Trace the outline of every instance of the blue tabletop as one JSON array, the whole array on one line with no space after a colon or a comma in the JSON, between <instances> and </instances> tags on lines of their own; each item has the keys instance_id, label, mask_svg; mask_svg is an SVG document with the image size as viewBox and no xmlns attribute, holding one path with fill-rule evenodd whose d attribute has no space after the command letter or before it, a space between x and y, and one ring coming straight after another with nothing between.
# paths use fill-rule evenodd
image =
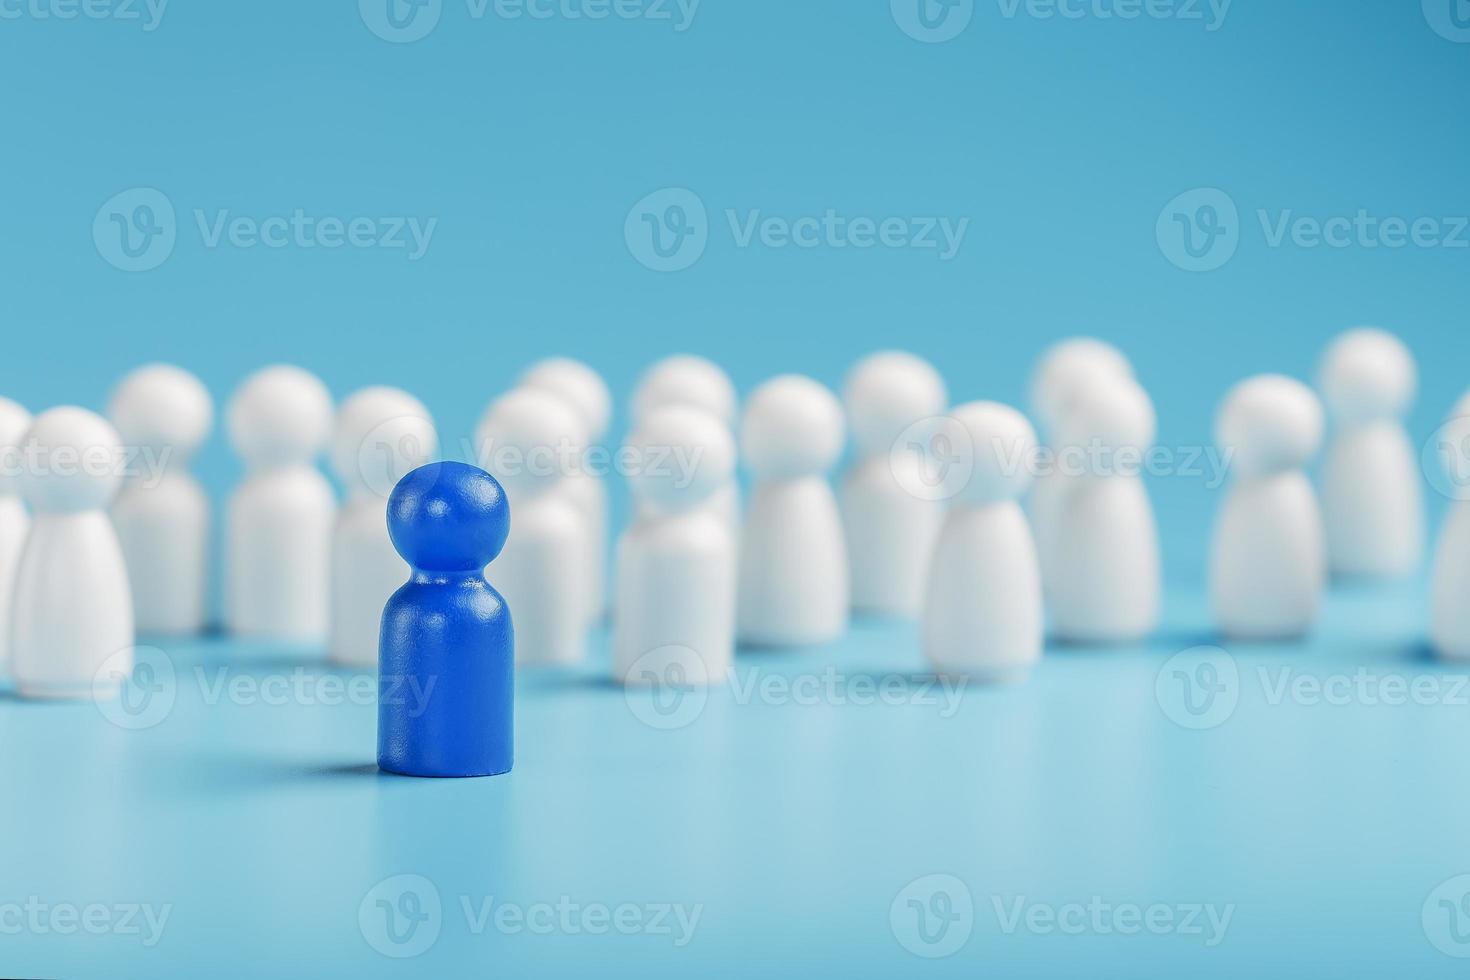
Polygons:
<instances>
[{"instance_id":1,"label":"blue tabletop","mask_svg":"<svg viewBox=\"0 0 1470 980\"><path fill-rule=\"evenodd\" d=\"M1173 588L1158 638L1134 649L1052 648L1027 683L991 689L947 685L924 672L911 625L864 622L836 645L799 653L741 653L731 685L702 694L627 693L606 681L605 635L584 669L520 673L514 773L487 779L419 781L375 770L373 679L326 667L309 655L222 640L159 644L117 706L0 702L0 769L11 803L0 810L0 955L6 975L96 977L264 973L323 976L601 974L623 976L792 975L823 967L846 975L1235 976L1264 964L1371 977L1394 966L1421 975L1458 975L1469 952L1464 742L1470 733L1468 674L1424 657L1421 584L1334 592L1317 636L1297 646L1214 646L1198 589Z\"/></svg>"}]
</instances>

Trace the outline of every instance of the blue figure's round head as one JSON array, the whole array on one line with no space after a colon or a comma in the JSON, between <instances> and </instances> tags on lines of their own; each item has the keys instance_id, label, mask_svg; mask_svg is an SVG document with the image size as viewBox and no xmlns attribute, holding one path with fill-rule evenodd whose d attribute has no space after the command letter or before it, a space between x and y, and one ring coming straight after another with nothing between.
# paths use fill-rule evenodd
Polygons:
<instances>
[{"instance_id":1,"label":"blue figure's round head","mask_svg":"<svg viewBox=\"0 0 1470 980\"><path fill-rule=\"evenodd\" d=\"M506 542L510 526L509 507L501 485L486 471L465 463L446 461L419 466L401 479L390 496L388 508L388 529L395 548L412 567L425 571L469 571L483 568L497 557Z\"/></svg>"}]
</instances>

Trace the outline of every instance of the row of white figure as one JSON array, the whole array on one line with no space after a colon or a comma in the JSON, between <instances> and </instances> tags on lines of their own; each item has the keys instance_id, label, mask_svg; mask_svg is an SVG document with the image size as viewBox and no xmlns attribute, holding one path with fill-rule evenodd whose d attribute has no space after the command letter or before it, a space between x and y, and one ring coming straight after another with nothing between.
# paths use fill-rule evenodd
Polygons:
<instances>
[{"instance_id":1,"label":"row of white figure","mask_svg":"<svg viewBox=\"0 0 1470 980\"><path fill-rule=\"evenodd\" d=\"M1136 470L1045 471L1032 486L1035 433L1021 412L989 401L950 408L945 384L928 363L894 351L867 357L850 372L843 401L807 377L781 376L755 390L738 420L736 390L719 366L686 354L659 362L637 385L632 430L620 457L639 509L618 543L613 614L613 669L622 681L718 682L728 671L736 644L810 646L840 637L852 611L922 618L924 652L937 669L997 680L1023 673L1041 654L1045 618L1058 639L1098 643L1135 641L1155 629L1160 609L1160 548L1148 495ZM33 420L18 405L0 399L0 448L19 455L19 477L0 486L0 638L21 694L43 697L94 696L125 675L135 629L157 634L197 632L205 626L209 503L185 466L213 425L211 397L194 376L157 364L131 373L112 396L108 421L79 408L52 409ZM1379 330L1344 333L1326 352L1319 382L1337 429L1323 470L1324 514L1304 470L1323 440L1323 410L1311 389L1282 375L1251 378L1227 394L1216 427L1235 474L1215 534L1211 589L1221 630L1234 637L1293 637L1312 626L1330 567L1346 574L1390 577L1411 573L1421 562L1425 521L1416 456L1401 421L1417 386L1413 359L1398 340ZM425 406L397 388L358 391L336 410L319 379L295 367L270 367L248 378L229 403L228 431L248 473L227 506L225 624L235 634L326 644L337 662L373 666L382 606L409 573L387 538L386 500L398 476L439 455L435 427ZM612 402L604 381L587 366L561 357L538 364L488 409L475 435L481 462L504 484L512 505L512 535L487 575L511 608L520 663L574 663L583 657L589 628L605 615L606 487L579 453L606 437ZM1123 354L1097 339L1071 339L1049 349L1032 378L1032 409L1053 448L1144 452L1155 438L1155 410ZM1453 509L1436 561L1433 641L1446 656L1470 657L1470 503ZM826 482L850 427L858 453L837 497ZM163 468L123 480L120 468L86 462L124 459L123 446ZM342 509L314 461L327 444L349 498ZM734 476L738 451L755 479L743 516ZM1017 501L1032 488L1029 517Z\"/></svg>"}]
</instances>

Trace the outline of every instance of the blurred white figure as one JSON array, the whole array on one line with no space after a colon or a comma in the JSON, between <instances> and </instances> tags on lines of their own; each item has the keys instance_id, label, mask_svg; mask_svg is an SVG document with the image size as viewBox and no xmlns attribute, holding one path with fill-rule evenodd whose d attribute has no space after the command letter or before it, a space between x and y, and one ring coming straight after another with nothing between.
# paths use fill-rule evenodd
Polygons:
<instances>
[{"instance_id":1,"label":"blurred white figure","mask_svg":"<svg viewBox=\"0 0 1470 980\"><path fill-rule=\"evenodd\" d=\"M1055 451L1059 427L1081 392L1102 380L1133 378L1133 371L1126 357L1116 348L1101 340L1083 337L1061 341L1048 348L1039 361L1030 383L1030 397L1033 413L1048 445ZM1070 477L1057 466L1044 467L1035 481L1030 494L1030 507L1042 570L1044 590L1049 596L1055 570L1067 562L1066 546L1055 544L1056 511L1070 484Z\"/></svg>"},{"instance_id":2,"label":"blurred white figure","mask_svg":"<svg viewBox=\"0 0 1470 980\"><path fill-rule=\"evenodd\" d=\"M613 671L621 683L691 685L723 683L732 664L735 638L736 544L730 525L705 505L710 495L729 483L735 468L736 448L728 427L711 413L692 406L672 406L647 412L626 444L642 459L665 458L668 462L630 474L630 487L637 501L652 504L650 509L619 538L613 635ZM689 472L681 472L673 458L697 461ZM676 456L663 456L671 448Z\"/></svg>"},{"instance_id":3,"label":"blurred white figure","mask_svg":"<svg viewBox=\"0 0 1470 980\"><path fill-rule=\"evenodd\" d=\"M10 610L14 587L14 574L30 525L29 515L18 493L18 477L21 470L19 452L21 443L32 422L30 414L16 402L0 397L0 472L0 672L7 670L10 626Z\"/></svg>"},{"instance_id":4,"label":"blurred white figure","mask_svg":"<svg viewBox=\"0 0 1470 980\"><path fill-rule=\"evenodd\" d=\"M1454 498L1451 502L1437 542L1433 569L1430 636L1433 647L1443 657L1456 660L1470 660L1470 394L1466 394L1454 409L1446 426L1440 430L1438 449Z\"/></svg>"},{"instance_id":5,"label":"blurred white figure","mask_svg":"<svg viewBox=\"0 0 1470 980\"><path fill-rule=\"evenodd\" d=\"M707 359L693 355L674 355L658 362L642 375L635 387L632 412L633 426L637 426L653 412L666 407L681 406L701 409L717 419L733 432L738 403L735 387L723 369ZM703 505L726 520L732 531L740 526L740 495L738 485L733 472L725 484L714 491ZM638 517L649 516L653 504L645 500L639 502Z\"/></svg>"},{"instance_id":6,"label":"blurred white figure","mask_svg":"<svg viewBox=\"0 0 1470 980\"><path fill-rule=\"evenodd\" d=\"M850 602L848 570L842 526L835 497L826 476L842 452L844 429L841 406L829 389L806 377L786 374L766 382L753 393L745 409L740 440L742 454L756 479L741 537L737 624L740 641L762 646L797 646L821 644L839 638L847 628Z\"/></svg>"},{"instance_id":7,"label":"blurred white figure","mask_svg":"<svg viewBox=\"0 0 1470 980\"><path fill-rule=\"evenodd\" d=\"M188 634L200 632L205 627L209 561L210 507L206 493L188 469L189 461L211 432L215 411L208 391L196 376L175 366L156 364L137 369L123 379L109 401L108 414L126 446L138 452L143 468L131 475L111 508L112 517L128 567L137 629L146 634Z\"/></svg>"},{"instance_id":8,"label":"blurred white figure","mask_svg":"<svg viewBox=\"0 0 1470 980\"><path fill-rule=\"evenodd\" d=\"M334 410L328 390L313 374L293 366L272 366L251 375L234 394L228 407L227 419L230 441L246 467L246 476L229 500L226 524L226 621L230 632L298 643L325 642L329 625L331 545L336 508L332 487L314 463L331 437Z\"/></svg>"},{"instance_id":9,"label":"blurred white figure","mask_svg":"<svg viewBox=\"0 0 1470 980\"><path fill-rule=\"evenodd\" d=\"M612 403L609 389L599 374L581 362L566 358L549 358L531 367L521 378L521 385L548 391L565 400L579 416L584 431L582 448L601 445L611 421ZM608 601L606 579L609 543L607 490L604 477L588 471L579 458L557 487L559 492L564 493L582 513L588 530L584 546L588 551L587 601L592 622L600 622L605 615Z\"/></svg>"},{"instance_id":10,"label":"blurred white figure","mask_svg":"<svg viewBox=\"0 0 1470 980\"><path fill-rule=\"evenodd\" d=\"M25 466L20 477L21 492L35 515L16 572L11 628L12 672L20 695L39 698L82 698L115 696L133 667L134 619L125 560L106 510L122 483L123 455L119 435L105 419L81 408L63 406L38 415L24 439Z\"/></svg>"},{"instance_id":11,"label":"blurred white figure","mask_svg":"<svg viewBox=\"0 0 1470 980\"><path fill-rule=\"evenodd\" d=\"M1426 530L1419 461L1401 420L1413 401L1417 385L1417 370L1412 355L1399 339L1381 329L1361 328L1342 333L1327 349L1319 371L1319 387L1334 428L1325 453L1322 474L1322 501L1330 570L1337 575L1370 577L1399 577L1412 573L1422 561Z\"/></svg>"},{"instance_id":12,"label":"blurred white figure","mask_svg":"<svg viewBox=\"0 0 1470 980\"><path fill-rule=\"evenodd\" d=\"M1156 420L1153 404L1142 387L1130 378L1112 377L1080 389L1058 425L1058 444L1085 472L1068 477L1066 492L1054 503L1052 534L1057 561L1052 571L1047 601L1055 634L1066 641L1088 643L1116 643L1140 640L1156 628L1160 610L1161 568L1159 540L1152 506L1141 476L1142 461L1155 436Z\"/></svg>"},{"instance_id":13,"label":"blurred white figure","mask_svg":"<svg viewBox=\"0 0 1470 980\"><path fill-rule=\"evenodd\" d=\"M437 433L427 409L409 393L390 387L370 387L354 393L338 408L333 439L332 464L348 495L338 516L333 539L331 616L328 649L331 659L341 664L367 668L377 665L380 627L384 607L393 593L407 581L410 568L391 543L387 527L387 499L402 476L436 456L438 449Z\"/></svg>"},{"instance_id":14,"label":"blurred white figure","mask_svg":"<svg viewBox=\"0 0 1470 980\"><path fill-rule=\"evenodd\" d=\"M585 659L589 578L586 516L569 495L558 490L563 477L559 460L563 453L580 453L585 446L586 430L581 416L562 398L544 389L519 387L491 404L477 430L476 441L488 470L504 487L511 510L511 533L494 566L495 585L511 611L514 626L516 662L529 665L572 664Z\"/></svg>"},{"instance_id":15,"label":"blurred white figure","mask_svg":"<svg viewBox=\"0 0 1470 980\"><path fill-rule=\"evenodd\" d=\"M1320 449L1324 425L1322 407L1310 388L1293 379L1279 375L1260 375L1240 383L1227 394L1216 419L1216 439L1235 471L1215 531L1211 571L1212 598L1219 626L1227 636L1244 639L1278 639L1299 637L1308 631L1316 619L1325 587L1326 563L1324 535L1316 494L1303 469Z\"/></svg>"},{"instance_id":16,"label":"blurred white figure","mask_svg":"<svg viewBox=\"0 0 1470 980\"><path fill-rule=\"evenodd\" d=\"M1041 656L1043 637L1043 603L1039 563L1028 521L1018 501L1031 482L1031 471L1013 461L1029 458L1037 443L1033 429L1021 412L994 402L973 402L954 409L951 413L968 435L975 459L969 480L954 500L939 534L928 579L923 618L923 650L938 673L996 682L1022 679Z\"/></svg>"},{"instance_id":17,"label":"blurred white figure","mask_svg":"<svg viewBox=\"0 0 1470 980\"><path fill-rule=\"evenodd\" d=\"M927 361L904 352L881 352L863 359L851 371L844 387L844 402L858 457L841 482L841 505L850 573L853 608L856 612L912 618L920 614L934 541L945 515L939 501L915 494L924 466L923 447L895 445L912 426L941 414L948 405L948 392L941 377Z\"/></svg>"}]
</instances>

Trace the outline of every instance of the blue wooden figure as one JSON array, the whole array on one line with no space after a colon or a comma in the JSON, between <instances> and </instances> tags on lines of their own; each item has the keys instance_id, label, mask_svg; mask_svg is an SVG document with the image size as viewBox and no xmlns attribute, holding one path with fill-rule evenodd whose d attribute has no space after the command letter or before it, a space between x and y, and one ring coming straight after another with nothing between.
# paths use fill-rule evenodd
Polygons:
<instances>
[{"instance_id":1,"label":"blue wooden figure","mask_svg":"<svg viewBox=\"0 0 1470 980\"><path fill-rule=\"evenodd\" d=\"M436 462L414 469L397 484L388 501L388 529L395 548L411 567L411 579L388 600L382 619L379 655L378 765L383 771L416 776L453 777L496 775L512 769L514 657L514 635L510 612L500 594L486 580L483 569L500 554L509 533L509 508L501 485L486 471L460 462Z\"/></svg>"}]
</instances>

